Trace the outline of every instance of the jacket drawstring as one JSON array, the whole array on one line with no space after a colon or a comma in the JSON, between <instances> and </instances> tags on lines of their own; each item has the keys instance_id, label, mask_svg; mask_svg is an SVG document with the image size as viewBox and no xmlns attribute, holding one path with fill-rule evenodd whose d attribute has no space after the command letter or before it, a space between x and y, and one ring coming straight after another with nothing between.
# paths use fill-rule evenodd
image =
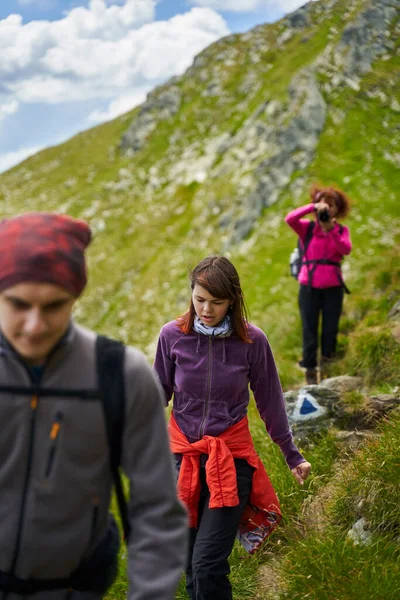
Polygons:
<instances>
[{"instance_id":1,"label":"jacket drawstring","mask_svg":"<svg viewBox=\"0 0 400 600\"><path fill-rule=\"evenodd\" d=\"M222 363L225 364L226 364L226 351L225 338L222 338L222 352L223 350ZM200 350L201 338L200 333L198 333L196 349L196 354L199 354Z\"/></svg>"}]
</instances>

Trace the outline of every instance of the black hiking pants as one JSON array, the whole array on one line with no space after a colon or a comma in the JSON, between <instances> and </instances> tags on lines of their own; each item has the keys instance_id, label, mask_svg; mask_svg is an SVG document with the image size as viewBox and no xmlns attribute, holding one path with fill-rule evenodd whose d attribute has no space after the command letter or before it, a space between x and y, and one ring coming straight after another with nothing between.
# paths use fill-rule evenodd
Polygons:
<instances>
[{"instance_id":1,"label":"black hiking pants","mask_svg":"<svg viewBox=\"0 0 400 600\"><path fill-rule=\"evenodd\" d=\"M244 459L235 459L239 501L239 505L235 507L227 507L210 509L208 506L210 495L206 481L204 466L200 468L201 486L201 492L199 506L199 519L198 528L189 529L190 536L189 553L186 571L186 589L190 600L232 600L232 591L230 582L228 577L230 570L228 559L233 547L239 523L250 494L254 469Z\"/></svg>"},{"instance_id":2,"label":"black hiking pants","mask_svg":"<svg viewBox=\"0 0 400 600\"><path fill-rule=\"evenodd\" d=\"M318 338L318 331L320 315L322 316L321 349L321 356L328 358L332 358L336 351L337 337L340 317L342 312L344 291L343 287L339 286L321 289L301 284L299 291L299 305L302 324L303 344L303 358L300 364L306 368L315 368L317 364Z\"/></svg>"}]
</instances>

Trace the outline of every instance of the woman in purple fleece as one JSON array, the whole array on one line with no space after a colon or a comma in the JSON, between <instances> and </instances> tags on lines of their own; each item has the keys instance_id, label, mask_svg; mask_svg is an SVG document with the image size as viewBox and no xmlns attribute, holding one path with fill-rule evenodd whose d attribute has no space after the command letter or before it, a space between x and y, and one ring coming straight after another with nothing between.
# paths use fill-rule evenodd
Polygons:
<instances>
[{"instance_id":1,"label":"woman in purple fleece","mask_svg":"<svg viewBox=\"0 0 400 600\"><path fill-rule=\"evenodd\" d=\"M190 274L192 292L188 311L176 320L165 324L160 333L154 366L164 390L167 405L173 396L173 408L169 426L172 450L175 454L179 476L178 485L180 496L184 498L191 514L189 555L186 570L186 589L191 600L232 600L228 560L238 531L240 541L248 551L253 552L274 528L280 517L279 505L263 465L256 455L247 422L250 385L260 415L272 440L279 446L297 482L302 485L310 472L311 467L294 444L288 422L283 394L271 348L263 331L247 321L243 295L237 270L226 257L210 256L201 261ZM262 501L256 504L256 497Z\"/></svg>"},{"instance_id":2,"label":"woman in purple fleece","mask_svg":"<svg viewBox=\"0 0 400 600\"><path fill-rule=\"evenodd\" d=\"M338 220L348 216L350 209L349 198L341 191L331 187L318 187L314 186L310 193L312 202L292 211L286 216L285 221L297 234L305 247L301 268L298 278L300 284L299 301L303 338L303 357L299 364L306 369L306 384L317 384L317 374L318 329L321 314L322 320L320 373L322 378L328 364L335 356L339 323L342 310L344 292L349 292L343 280L340 264L343 257L351 252L352 245L347 227L338 223ZM301 218L309 214L317 216L315 221Z\"/></svg>"}]
</instances>

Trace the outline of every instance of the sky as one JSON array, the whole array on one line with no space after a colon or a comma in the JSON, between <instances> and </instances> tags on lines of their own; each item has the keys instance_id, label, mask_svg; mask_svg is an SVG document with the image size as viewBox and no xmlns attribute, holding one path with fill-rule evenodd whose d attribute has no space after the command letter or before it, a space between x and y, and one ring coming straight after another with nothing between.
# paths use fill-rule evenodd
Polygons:
<instances>
[{"instance_id":1,"label":"sky","mask_svg":"<svg viewBox=\"0 0 400 600\"><path fill-rule=\"evenodd\" d=\"M231 33L244 32L261 23L272 22L305 4L305 0L0 0L0 173L43 148L61 143L79 132L116 117L143 102L148 92L174 75L180 75L191 65L195 56L216 40Z\"/></svg>"}]
</instances>

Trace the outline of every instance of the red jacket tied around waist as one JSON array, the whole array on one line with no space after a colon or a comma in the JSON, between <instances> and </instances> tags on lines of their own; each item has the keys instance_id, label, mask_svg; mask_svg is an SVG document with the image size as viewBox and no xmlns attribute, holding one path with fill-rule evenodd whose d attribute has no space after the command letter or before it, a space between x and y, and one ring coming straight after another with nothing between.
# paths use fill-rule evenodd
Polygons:
<instances>
[{"instance_id":1,"label":"red jacket tied around waist","mask_svg":"<svg viewBox=\"0 0 400 600\"><path fill-rule=\"evenodd\" d=\"M247 416L218 436L205 436L198 441L191 444L179 428L172 414L168 427L173 454L182 454L182 461L178 481L179 496L188 508L190 520L190 527L196 527L198 522L198 508L200 496L200 455L205 454L209 455L205 466L207 483L210 493L209 508L233 507L239 504L234 458L245 459L254 470L251 493L238 532L238 538L247 551L254 552L278 524L281 518L281 513L278 499L262 462L255 450L249 429Z\"/></svg>"}]
</instances>

